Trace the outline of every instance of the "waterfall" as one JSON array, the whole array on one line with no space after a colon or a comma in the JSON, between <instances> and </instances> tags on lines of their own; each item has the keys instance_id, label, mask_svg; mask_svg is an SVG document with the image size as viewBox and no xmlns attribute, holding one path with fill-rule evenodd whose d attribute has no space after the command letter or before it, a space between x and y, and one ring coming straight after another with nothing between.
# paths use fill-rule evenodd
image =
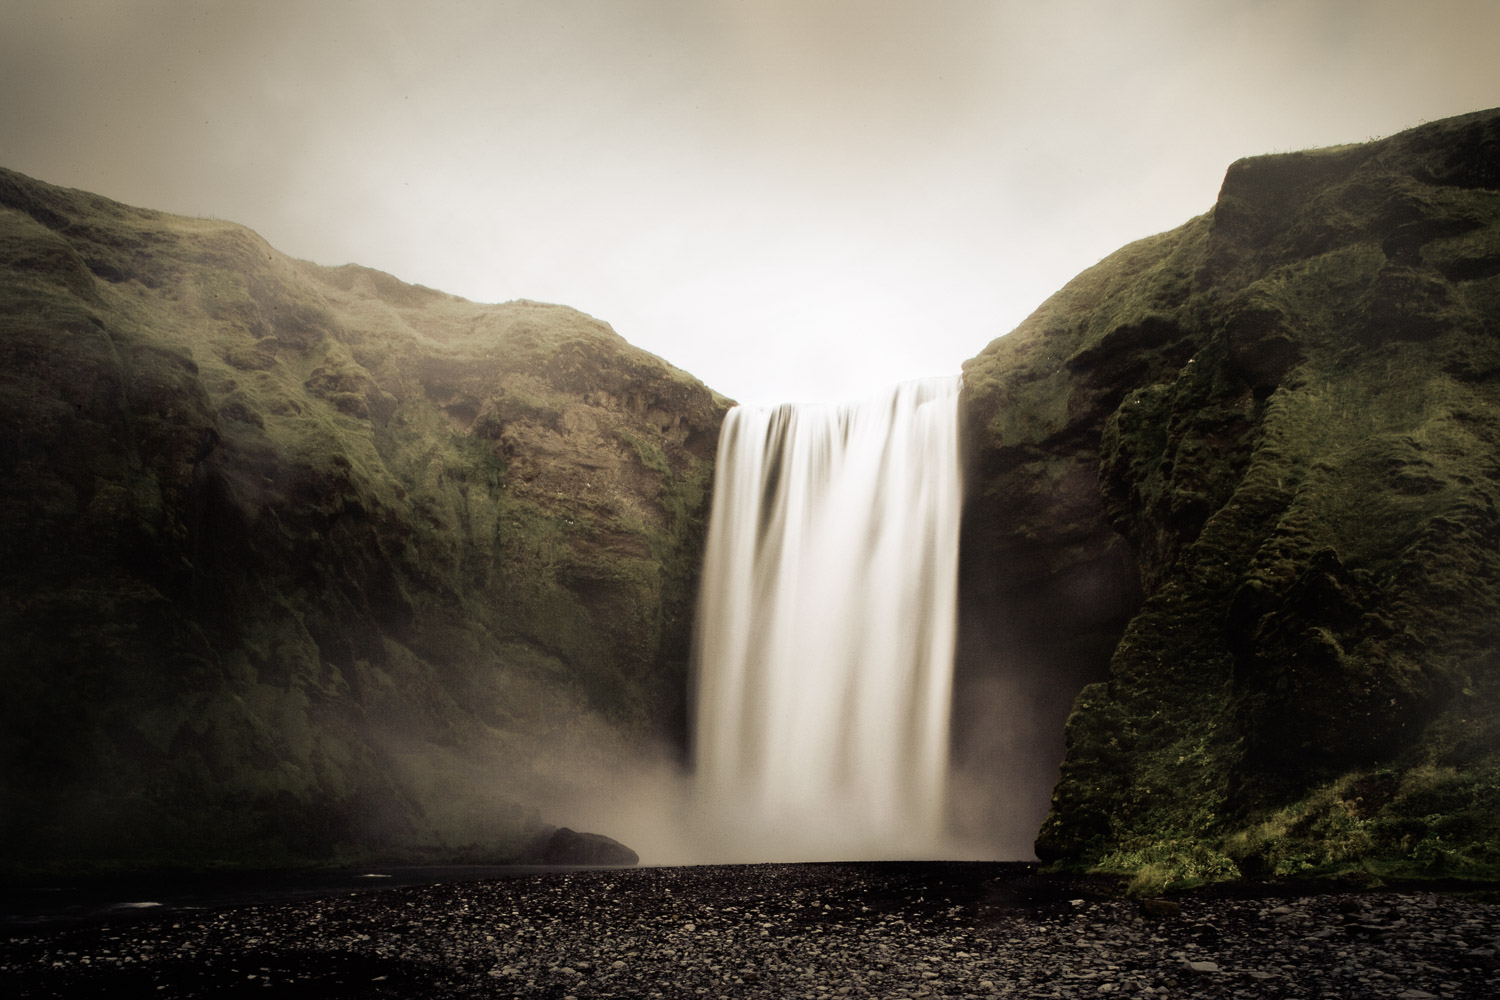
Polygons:
<instances>
[{"instance_id":1,"label":"waterfall","mask_svg":"<svg viewBox=\"0 0 1500 1000\"><path fill-rule=\"evenodd\" d=\"M944 828L956 605L960 485L957 433L958 378L907 382L861 404L734 408L722 428L695 643L695 795L723 860L806 860L935 856Z\"/></svg>"}]
</instances>

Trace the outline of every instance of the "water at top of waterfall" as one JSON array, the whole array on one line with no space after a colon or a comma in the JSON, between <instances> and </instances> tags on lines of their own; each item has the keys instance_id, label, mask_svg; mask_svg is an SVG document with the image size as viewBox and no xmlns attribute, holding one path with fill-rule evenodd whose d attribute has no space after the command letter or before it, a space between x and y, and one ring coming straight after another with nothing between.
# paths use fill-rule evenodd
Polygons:
<instances>
[{"instance_id":1,"label":"water at top of waterfall","mask_svg":"<svg viewBox=\"0 0 1500 1000\"><path fill-rule=\"evenodd\" d=\"M695 781L698 806L725 860L797 860L930 857L943 836L956 612L960 479L957 433L958 378L907 382L861 403L733 408L721 434L695 644Z\"/></svg>"}]
</instances>

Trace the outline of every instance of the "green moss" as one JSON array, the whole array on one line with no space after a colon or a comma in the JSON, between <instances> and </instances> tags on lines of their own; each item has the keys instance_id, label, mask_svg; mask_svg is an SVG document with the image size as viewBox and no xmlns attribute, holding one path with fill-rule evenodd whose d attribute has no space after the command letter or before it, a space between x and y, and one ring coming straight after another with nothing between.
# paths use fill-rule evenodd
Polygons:
<instances>
[{"instance_id":1,"label":"green moss","mask_svg":"<svg viewBox=\"0 0 1500 1000\"><path fill-rule=\"evenodd\" d=\"M1383 767L1348 771L1315 788L1299 800L1251 818L1256 821L1230 833L1224 849L1249 872L1289 876L1344 876L1361 873L1379 879L1447 877L1500 880L1500 725L1497 720L1496 679L1490 665L1475 665L1471 673L1475 677L1412 742Z\"/></svg>"},{"instance_id":2,"label":"green moss","mask_svg":"<svg viewBox=\"0 0 1500 1000\"><path fill-rule=\"evenodd\" d=\"M586 315L533 302L481 306L361 268L328 269L286 258L237 225L144 212L0 172L0 418L11 431L0 445L0 615L10 640L0 670L24 700L0 711L5 747L0 834L10 866L70 862L234 864L381 856L503 858L533 822L534 767L572 733L626 731L643 740L681 738L679 686L713 438L725 401Z\"/></svg>"},{"instance_id":3,"label":"green moss","mask_svg":"<svg viewBox=\"0 0 1500 1000\"><path fill-rule=\"evenodd\" d=\"M1123 846L1101 857L1090 870L1100 874L1118 874L1131 876L1125 890L1130 896L1149 897L1193 888L1206 884L1236 879L1242 873L1230 858L1204 846L1201 841L1190 838L1183 840L1165 837L1135 846Z\"/></svg>"},{"instance_id":4,"label":"green moss","mask_svg":"<svg viewBox=\"0 0 1500 1000\"><path fill-rule=\"evenodd\" d=\"M1491 112L1425 127L1372 145L1243 161L1231 167L1214 212L1179 231L1133 245L1081 276L966 368L966 403L985 496L1009 502L1020 532L1053 533L1059 505L1015 508L1029 488L1061 454L1098 469L1099 499L1062 506L1072 546L1107 524L1130 539L1145 598L1115 647L1106 682L1083 689L1068 723L1067 757L1036 850L1056 866L1138 874L1140 892L1187 880L1253 875L1356 874L1369 879L1443 872L1477 878L1493 871L1496 759L1486 754L1473 710L1460 707L1493 684L1500 617L1500 385L1492 282L1500 255L1500 220L1486 177L1500 117Z\"/></svg>"}]
</instances>

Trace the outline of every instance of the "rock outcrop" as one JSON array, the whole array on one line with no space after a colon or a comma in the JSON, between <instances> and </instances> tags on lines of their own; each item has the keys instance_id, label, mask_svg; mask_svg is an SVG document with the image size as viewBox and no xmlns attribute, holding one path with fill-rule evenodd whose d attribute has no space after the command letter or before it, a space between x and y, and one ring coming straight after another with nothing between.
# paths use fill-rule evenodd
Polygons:
<instances>
[{"instance_id":1,"label":"rock outcrop","mask_svg":"<svg viewBox=\"0 0 1500 1000\"><path fill-rule=\"evenodd\" d=\"M1229 876L1321 872L1500 875L1500 225L1500 111L1435 122L1372 144L1248 159L1231 165L1213 211L1175 230L1128 246L1084 273L966 366L964 407L973 492L966 517L963 667L975 676L1017 661L1028 677L1058 675L1062 686L1088 680L1066 721L1066 760L1035 850L1050 863L1137 873L1144 884Z\"/></svg>"},{"instance_id":2,"label":"rock outcrop","mask_svg":"<svg viewBox=\"0 0 1500 1000\"><path fill-rule=\"evenodd\" d=\"M519 849L537 828L535 808L555 778L647 741L681 746L690 622L718 427L728 402L593 319L568 309L524 301L482 306L357 266L326 268L283 256L242 226L139 210L0 170L0 735L0 851L9 863L278 863L467 848L493 860Z\"/></svg>"},{"instance_id":3,"label":"rock outcrop","mask_svg":"<svg viewBox=\"0 0 1500 1000\"><path fill-rule=\"evenodd\" d=\"M620 866L633 866L639 863L639 856L634 850L609 837L599 834L575 831L566 827L540 831L517 859L520 863L539 865Z\"/></svg>"}]
</instances>

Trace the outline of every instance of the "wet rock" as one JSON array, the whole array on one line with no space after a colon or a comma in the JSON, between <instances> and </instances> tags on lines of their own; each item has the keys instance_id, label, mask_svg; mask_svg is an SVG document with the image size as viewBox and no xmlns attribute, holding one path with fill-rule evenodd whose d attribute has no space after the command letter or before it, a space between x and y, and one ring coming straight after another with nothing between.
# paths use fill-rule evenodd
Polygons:
<instances>
[{"instance_id":1,"label":"wet rock","mask_svg":"<svg viewBox=\"0 0 1500 1000\"><path fill-rule=\"evenodd\" d=\"M1437 894L1343 894L1247 900L1185 896L1177 920L1142 921L1135 903L1121 898L1082 898L1062 879L1043 901L993 907L1011 874L1001 866L970 864L836 864L577 870L479 882L391 889L354 896L215 910L143 911L87 926L22 928L0 937L0 979L14 996L132 995L199 996L265 986L303 995L473 997L723 997L1192 996L1201 1000L1272 996L1492 999L1495 971L1481 954L1500 936L1500 903ZM1307 927L1333 928L1354 903L1388 924L1407 922L1395 935L1316 938ZM1220 930L1213 949L1200 948L1194 931L1208 922ZM1307 920L1285 922L1269 915L1283 906Z\"/></svg>"},{"instance_id":2,"label":"wet rock","mask_svg":"<svg viewBox=\"0 0 1500 1000\"><path fill-rule=\"evenodd\" d=\"M632 866L638 864L640 858L636 852L610 837L600 834L575 831L565 826L539 834L528 846L519 859L522 864L548 864L602 866Z\"/></svg>"},{"instance_id":3,"label":"wet rock","mask_svg":"<svg viewBox=\"0 0 1500 1000\"><path fill-rule=\"evenodd\" d=\"M1181 915L1181 905L1175 901L1157 898L1141 899L1140 906L1141 912L1147 916L1159 918L1174 918Z\"/></svg>"}]
</instances>

